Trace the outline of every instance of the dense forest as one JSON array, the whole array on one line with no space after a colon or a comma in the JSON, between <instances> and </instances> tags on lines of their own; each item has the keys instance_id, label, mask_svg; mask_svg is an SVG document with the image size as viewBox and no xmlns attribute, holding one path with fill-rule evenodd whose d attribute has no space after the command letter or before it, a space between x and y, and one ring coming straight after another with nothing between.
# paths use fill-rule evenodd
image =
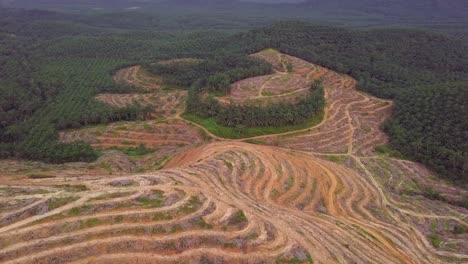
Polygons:
<instances>
[{"instance_id":1,"label":"dense forest","mask_svg":"<svg viewBox=\"0 0 468 264\"><path fill-rule=\"evenodd\" d=\"M225 29L236 30L256 27L279 20L296 19L324 24L368 28L384 26L405 27L416 27L447 32L468 37L468 3L464 0L452 0L448 1L430 0L361 0L357 1L351 0L147 0L143 1L127 0L0 0L0 5L19 8L35 8L66 12L75 14L86 14L86 18L78 19L80 23L132 29L163 30L196 28L203 29Z\"/></svg>"},{"instance_id":2,"label":"dense forest","mask_svg":"<svg viewBox=\"0 0 468 264\"><path fill-rule=\"evenodd\" d=\"M271 65L263 61L240 54L234 54L214 53L209 55L201 61L172 63L168 64L162 63L150 63L143 66L151 73L162 77L164 82L170 84L180 86L190 86L198 81L196 89L207 89L213 92L218 92L226 94L230 88L229 84L246 78L263 75L270 74L273 70Z\"/></svg>"},{"instance_id":3,"label":"dense forest","mask_svg":"<svg viewBox=\"0 0 468 264\"><path fill-rule=\"evenodd\" d=\"M148 110L137 105L123 109L114 109L95 100L94 96L101 92L123 92L133 88L114 83L111 74L123 66L139 63L146 64L174 58L195 58L197 65L185 65L178 69L161 64L151 64L153 72L162 75L165 80L190 89L192 95L201 89L225 93L232 81L271 72L271 66L246 56L269 47L352 76L358 80L360 89L377 96L394 100L396 104L395 113L384 127L391 138L392 145L408 157L424 163L446 178L467 181L466 163L468 150L466 139L467 124L466 93L468 86L468 45L464 40L439 34L407 29L390 29L356 30L298 22L282 22L244 32L187 30L187 28L217 28L205 24L197 26L197 20L192 20L181 30L171 30L182 22L181 17L174 18L172 29L134 30L129 23L122 27L108 19L100 21L98 15L88 16L65 15L55 12L0 9L0 63L0 156L45 160L49 162L88 161L97 158L97 153L84 143L64 144L56 142L58 130L101 123L142 118ZM242 120L243 113L253 113L259 116L271 112L281 112L283 108L291 109L283 115L299 115L308 109L306 100L298 111L287 105L258 112L255 108L223 109L214 114L222 124L252 126L260 124L253 119L249 121ZM238 116L235 122L225 116ZM316 106L310 106L311 111L316 111Z\"/></svg>"}]
</instances>

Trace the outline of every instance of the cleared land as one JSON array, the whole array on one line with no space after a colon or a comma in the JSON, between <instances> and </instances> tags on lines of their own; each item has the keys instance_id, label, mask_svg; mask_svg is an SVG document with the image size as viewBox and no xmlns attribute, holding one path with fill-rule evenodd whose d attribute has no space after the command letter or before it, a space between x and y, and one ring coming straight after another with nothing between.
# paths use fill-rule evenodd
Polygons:
<instances>
[{"instance_id":1,"label":"cleared land","mask_svg":"<svg viewBox=\"0 0 468 264\"><path fill-rule=\"evenodd\" d=\"M62 139L67 142L85 140L100 148L115 147L119 148L136 147L140 144L157 149L144 160L149 164L152 156L177 155L169 161L158 158L158 165L144 173L103 173L103 168L115 167L136 162L121 154L113 153L115 157L100 167L95 164L93 175L89 164L70 164L55 166L7 161L0 161L0 263L313 263L468 263L467 188L442 182L419 164L394 158L374 150L388 141L380 127L391 111L392 103L371 97L356 90L356 83L353 79L316 66L318 74L297 66L295 72L307 79L323 78L327 104L324 120L316 127L288 133L243 139L253 144L211 136L218 141L204 144L211 135L206 129L187 124L178 114L166 121L127 122L61 133ZM287 71L287 64L278 63L278 53L268 50L256 55L271 61L278 71ZM83 169L83 174L65 173L72 168Z\"/></svg>"},{"instance_id":2,"label":"cleared land","mask_svg":"<svg viewBox=\"0 0 468 264\"><path fill-rule=\"evenodd\" d=\"M155 167L162 162L166 161L173 156L202 143L204 140L204 133L198 128L179 120L154 120L156 121L134 122L124 122L103 126L87 128L79 130L63 132L59 135L62 142L69 142L84 141L90 143L94 148L104 150L119 150L138 159L137 165L141 168L150 169ZM143 150L141 146L144 146Z\"/></svg>"},{"instance_id":3,"label":"cleared land","mask_svg":"<svg viewBox=\"0 0 468 264\"><path fill-rule=\"evenodd\" d=\"M361 156L373 155L376 146L388 144L388 140L381 128L386 118L390 116L393 105L391 101L382 100L357 91L356 86L356 81L350 77L328 70L322 77L325 90L325 97L327 104L325 111L325 116L322 123L312 128L277 136L269 136L252 138L263 143L277 145L288 148L313 152L335 154L353 154Z\"/></svg>"},{"instance_id":4,"label":"cleared land","mask_svg":"<svg viewBox=\"0 0 468 264\"><path fill-rule=\"evenodd\" d=\"M322 76L326 74L328 70L305 61L298 58L283 54L275 50L270 49L250 55L253 57L265 60L273 65L275 73L270 75L254 77L239 81L232 85L230 95L223 97L216 97L219 101L225 104L240 104L265 105L279 103L293 103L302 99L310 93L310 86L315 80L319 80Z\"/></svg>"},{"instance_id":5,"label":"cleared land","mask_svg":"<svg viewBox=\"0 0 468 264\"><path fill-rule=\"evenodd\" d=\"M456 225L466 228L465 210L441 203L437 212L423 205L431 202L424 198L402 201L393 198L376 179L364 172L371 168L357 160L348 167L299 152L272 147L230 142L217 142L191 150L171 160L164 170L140 175L85 181L74 187L73 181L66 186L50 187L50 179L36 180L41 184L2 188L2 201L8 204L0 217L0 258L3 263L91 262L95 263L122 262L160 263L201 262L209 260L216 262L245 263L292 261L305 264L311 259L318 263L432 263L463 262L468 260L466 254L434 249L422 232L425 222L449 223L446 232L452 232ZM466 233L454 238L451 242L462 249Z\"/></svg>"},{"instance_id":6,"label":"cleared land","mask_svg":"<svg viewBox=\"0 0 468 264\"><path fill-rule=\"evenodd\" d=\"M160 78L152 76L148 74L142 69L140 65L137 65L126 68L117 71L113 77L113 80L118 83L134 85L143 88L148 91L157 90L161 88L162 83Z\"/></svg>"},{"instance_id":7,"label":"cleared land","mask_svg":"<svg viewBox=\"0 0 468 264\"><path fill-rule=\"evenodd\" d=\"M114 94L99 94L96 98L97 100L110 105L114 107L121 108L137 104L141 106L147 106L151 107L151 111L150 118L154 119L157 118L173 116L180 112L183 107L183 103L187 95L187 91L178 90L176 91L163 89L162 81L158 78L150 75L139 66L131 66L117 71L113 78L115 82L129 85L133 85L143 89L147 93Z\"/></svg>"}]
</instances>

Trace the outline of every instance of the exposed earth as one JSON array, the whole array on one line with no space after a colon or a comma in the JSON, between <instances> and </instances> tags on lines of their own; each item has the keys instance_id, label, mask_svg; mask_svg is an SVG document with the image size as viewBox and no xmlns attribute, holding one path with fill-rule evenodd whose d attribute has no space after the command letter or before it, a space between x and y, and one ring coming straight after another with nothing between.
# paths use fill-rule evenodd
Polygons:
<instances>
[{"instance_id":1,"label":"exposed earth","mask_svg":"<svg viewBox=\"0 0 468 264\"><path fill-rule=\"evenodd\" d=\"M276 70L274 75L251 78L234 84L230 96L218 99L225 103L273 103L286 100L292 101L309 87L313 81L322 77L327 105L323 121L314 127L286 133L234 140L223 139L212 134L204 128L182 118L184 91L162 91L159 78L148 75L135 66L119 71L113 80L140 86L150 94L129 94L125 97L154 96L156 110L149 121L126 122L61 132L61 141L68 142L83 140L104 151L101 159L91 164L79 163L56 165L18 161L0 161L0 263L468 263L467 187L444 183L421 165L378 150L389 142L380 127L390 115L394 103L370 96L357 90L356 81L352 78L273 50L267 50L253 55L271 62ZM149 148L151 152L136 156L126 155L124 150L141 146ZM122 100L99 94L98 99L116 106L128 105ZM164 99L180 94L175 102Z\"/></svg>"}]
</instances>

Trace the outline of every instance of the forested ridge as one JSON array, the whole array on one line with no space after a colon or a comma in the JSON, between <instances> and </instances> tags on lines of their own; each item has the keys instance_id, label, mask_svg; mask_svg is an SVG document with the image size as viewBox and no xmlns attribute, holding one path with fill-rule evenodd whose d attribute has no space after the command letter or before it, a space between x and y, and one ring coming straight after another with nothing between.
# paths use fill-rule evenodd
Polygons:
<instances>
[{"instance_id":1,"label":"forested ridge","mask_svg":"<svg viewBox=\"0 0 468 264\"><path fill-rule=\"evenodd\" d=\"M30 11L16 11L13 16L2 16L0 23L1 66L0 73L0 133L2 157L16 157L58 162L95 159L98 155L88 145L80 143L69 145L56 142L58 130L108 122L141 118L147 110L137 105L124 109L114 109L93 99L100 92L122 92L133 88L114 83L111 73L124 65L149 63L174 58L197 58L203 67L182 67L183 71L171 72L172 68L159 65L154 67L154 73L159 73L168 81L194 89L212 87L213 92L226 92L227 84L239 79L267 73L271 68L261 62L248 59L248 55L266 48L272 48L352 76L358 80L361 89L376 96L394 100L396 104L395 113L385 126L393 146L407 156L423 163L450 179L466 180L467 145L466 140L467 122L466 95L468 79L468 45L462 40L422 31L401 29L385 29L362 31L297 22L283 22L255 30L235 34L217 31L177 32L144 31L83 25L52 12L40 12L38 19L31 19ZM24 25L13 30L11 24ZM233 120L220 118L226 124ZM230 109L229 116L239 110Z\"/></svg>"}]
</instances>

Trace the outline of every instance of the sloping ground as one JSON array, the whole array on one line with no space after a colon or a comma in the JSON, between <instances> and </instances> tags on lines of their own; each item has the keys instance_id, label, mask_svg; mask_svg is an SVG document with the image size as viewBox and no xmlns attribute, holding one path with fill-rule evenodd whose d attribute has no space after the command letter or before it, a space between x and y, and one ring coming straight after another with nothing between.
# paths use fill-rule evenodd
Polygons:
<instances>
[{"instance_id":1,"label":"sloping ground","mask_svg":"<svg viewBox=\"0 0 468 264\"><path fill-rule=\"evenodd\" d=\"M292 261L303 264L313 259L315 263L440 263L468 261L468 256L434 249L414 223L414 217L424 220L435 218L450 219L466 227L465 212L455 207L432 212L430 208L419 207L417 202L393 200L381 185L365 173L300 152L244 143L218 142L189 151L169 162L165 170L136 176L86 181L86 188L74 189L49 189L47 193L35 194L24 193L12 195L13 190L3 189L3 201L22 201L12 210L2 211L0 218L0 262L7 263L87 262L92 263L179 263L183 262L248 263ZM33 190L43 187L25 185L19 188ZM367 170L367 166L356 163L360 170ZM418 206L418 211L407 208ZM451 212L447 217L442 212Z\"/></svg>"},{"instance_id":2,"label":"sloping ground","mask_svg":"<svg viewBox=\"0 0 468 264\"><path fill-rule=\"evenodd\" d=\"M151 76L145 73L142 69L140 65L135 65L137 66L133 66L119 70L115 74L113 77L113 80L118 83L127 84L138 86L143 88L148 91L157 90L161 88L162 83L160 79L156 77Z\"/></svg>"},{"instance_id":3,"label":"sloping ground","mask_svg":"<svg viewBox=\"0 0 468 264\"><path fill-rule=\"evenodd\" d=\"M37 165L3 164L10 172L0 177L0 263L328 263L468 263L468 210L455 205L466 204L468 193L466 186L454 186L442 182L421 166L412 162L374 155L375 147L388 142L380 127L391 111L392 103L371 97L356 90L356 83L353 79L316 66L309 72L309 65L296 60L293 67L297 75L306 78L323 78L327 104L324 120L318 127L272 136L249 138L251 142L280 146L264 146L217 138L218 142L201 145L205 137L195 128L182 121L178 115L168 121L128 122L62 133L62 141L84 140L102 148L113 146L134 147L142 143L158 149L152 156L181 153L166 163L164 169L135 175L129 173L117 175L90 175L58 174L58 168L51 172L55 178L27 178L21 172ZM279 66L276 53L268 51L259 54ZM112 167L121 166L113 162Z\"/></svg>"},{"instance_id":4,"label":"sloping ground","mask_svg":"<svg viewBox=\"0 0 468 264\"><path fill-rule=\"evenodd\" d=\"M137 86L148 92L147 93L141 94L136 93L124 94L99 94L96 98L97 100L110 105L114 107L121 108L137 104L143 106L150 106L152 110L149 118L157 118L173 116L180 112L183 107L183 103L187 95L187 91L166 91L161 88L162 82L159 78L147 74L139 65L126 68L120 70L113 76L113 80L118 83Z\"/></svg>"},{"instance_id":5,"label":"sloping ground","mask_svg":"<svg viewBox=\"0 0 468 264\"><path fill-rule=\"evenodd\" d=\"M102 155L99 159L91 163L69 163L57 165L48 164L40 162L35 162L16 160L0 160L0 184L11 185L16 185L18 181L37 177L50 177L51 181L60 181L60 177L64 179L78 177L83 180L99 178L108 175L127 175L132 172L138 170L139 164L120 152L116 151L108 151ZM27 184L35 184L37 181L30 179ZM156 156L153 160L157 160Z\"/></svg>"},{"instance_id":6,"label":"sloping ground","mask_svg":"<svg viewBox=\"0 0 468 264\"><path fill-rule=\"evenodd\" d=\"M107 125L92 127L76 130L60 132L59 137L60 141L68 143L80 141L90 143L92 147L102 150L114 149L125 153L132 152L137 154L129 158L131 165L129 171L142 171L159 168L171 157L203 142L205 135L202 130L177 118L184 110L184 103L187 92L174 90L168 91L161 90L159 79L148 75L138 66L133 66L118 71L114 76L114 81L134 85L152 92L143 94L101 94L95 97L99 100L115 107L125 107L136 103L143 106L151 106L152 110L147 119L153 119L153 121L127 122L121 122ZM132 150L137 148L142 145L149 149L144 151L148 153L141 154ZM168 61L164 63L172 63Z\"/></svg>"},{"instance_id":7,"label":"sloping ground","mask_svg":"<svg viewBox=\"0 0 468 264\"><path fill-rule=\"evenodd\" d=\"M219 101L225 104L242 104L265 105L279 103L293 103L302 99L310 93L310 89L312 82L319 79L329 71L324 68L319 67L300 59L284 54L271 49L250 55L253 57L265 60L273 65L275 73L270 75L261 76L245 79L232 84L231 92L228 96L222 97L216 97Z\"/></svg>"},{"instance_id":8,"label":"sloping ground","mask_svg":"<svg viewBox=\"0 0 468 264\"><path fill-rule=\"evenodd\" d=\"M183 150L188 146L192 146L203 142L203 138L198 129L191 126L181 121L176 120L168 121L157 121L133 122L126 122L113 124L106 126L87 128L80 130L69 131L60 133L60 141L66 142L84 141L90 143L93 147L104 149L114 147L137 147L142 144L150 148L157 148L159 154L165 155Z\"/></svg>"},{"instance_id":9,"label":"sloping ground","mask_svg":"<svg viewBox=\"0 0 468 264\"><path fill-rule=\"evenodd\" d=\"M321 124L312 128L295 133L288 133L284 135L276 136L266 136L254 138L264 143L278 145L284 147L300 150L314 152L334 154L350 154L362 156L372 155L376 146L385 144L389 141L381 128L386 118L390 116L393 103L367 95L356 90L356 81L350 77L328 70L323 76L323 83L327 105L325 111L325 116Z\"/></svg>"}]
</instances>

